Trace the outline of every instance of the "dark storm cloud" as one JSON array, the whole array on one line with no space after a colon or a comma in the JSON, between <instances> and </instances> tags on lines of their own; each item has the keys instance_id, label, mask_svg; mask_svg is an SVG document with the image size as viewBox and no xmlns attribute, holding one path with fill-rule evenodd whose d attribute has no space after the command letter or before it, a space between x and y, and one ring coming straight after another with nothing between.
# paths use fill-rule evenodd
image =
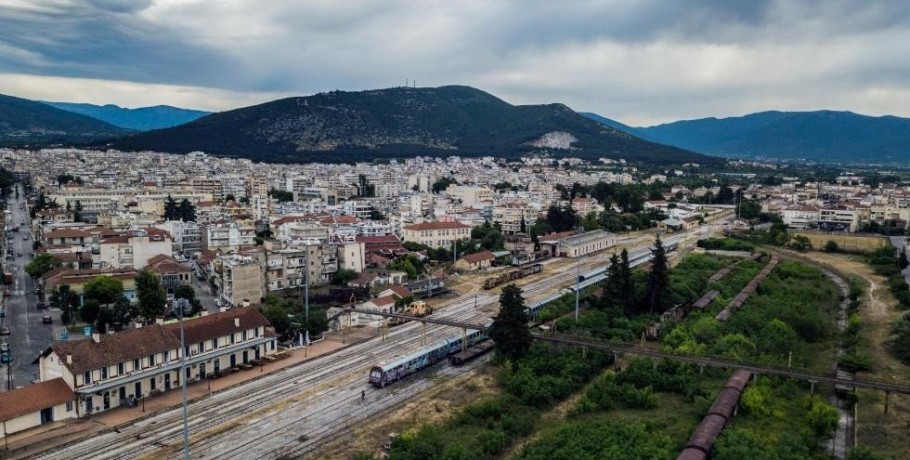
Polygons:
<instances>
[{"instance_id":1,"label":"dark storm cloud","mask_svg":"<svg viewBox=\"0 0 910 460\"><path fill-rule=\"evenodd\" d=\"M333 89L363 89L404 83L405 78L417 80L419 85L473 84L517 103L563 101L574 107L644 122L678 117L738 113L769 108L807 108L819 106L910 114L910 64L904 57L904 43L910 41L910 2L893 0L855 2L846 0L762 1L739 0L543 1L425 1L309 0L302 2L195 0L0 0L0 73L111 80L219 89L238 92L312 92Z\"/></svg>"}]
</instances>

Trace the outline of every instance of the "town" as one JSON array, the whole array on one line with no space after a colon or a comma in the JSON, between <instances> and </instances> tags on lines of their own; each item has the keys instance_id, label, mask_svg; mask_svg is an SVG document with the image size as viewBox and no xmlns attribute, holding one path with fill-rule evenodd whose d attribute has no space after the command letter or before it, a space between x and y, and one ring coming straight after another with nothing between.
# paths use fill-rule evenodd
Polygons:
<instances>
[{"instance_id":1,"label":"town","mask_svg":"<svg viewBox=\"0 0 910 460\"><path fill-rule=\"evenodd\" d=\"M485 290L539 271L540 261L567 279L595 268L619 245L646 248L657 234L674 248L734 228L770 227L775 219L793 232L782 245L797 249L832 244L848 250L852 240L840 238L860 230L898 228L901 233L910 219L910 194L895 184L866 184L861 176L846 171L826 181L780 176L773 165L730 161L745 172L730 174L687 163L682 169L643 171L616 159L592 163L577 159L416 158L377 164L271 164L192 153L184 156L147 152L141 155L73 149L15 150L0 150L0 165L9 173L3 266L6 284L0 314L6 391L0 399L19 402L3 408L4 438L40 430L41 426L150 403L189 384L212 386L213 379L274 363L334 333L351 334L353 344L358 331L387 336L387 328L401 323L382 314L427 315L435 309L487 309L496 299L453 288L477 279ZM536 289L543 295L565 287L553 281ZM544 296L540 306L562 294ZM404 350L391 348L389 359ZM538 267L509 272L510 267Z\"/></svg>"}]
</instances>

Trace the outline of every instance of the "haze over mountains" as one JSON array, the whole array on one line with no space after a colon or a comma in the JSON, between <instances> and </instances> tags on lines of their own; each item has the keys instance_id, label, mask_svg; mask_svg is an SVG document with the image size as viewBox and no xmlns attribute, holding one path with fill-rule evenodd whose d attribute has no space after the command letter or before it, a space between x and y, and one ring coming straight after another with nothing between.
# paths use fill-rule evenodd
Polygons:
<instances>
[{"instance_id":1,"label":"haze over mountains","mask_svg":"<svg viewBox=\"0 0 910 460\"><path fill-rule=\"evenodd\" d=\"M728 157L759 157L785 159L801 158L835 162L907 162L910 158L910 119L891 116L874 117L848 112L829 111L795 112L768 111L739 117L702 119L681 121L649 127L631 127L596 114L583 113L588 117L603 124L651 141L712 155Z\"/></svg>"},{"instance_id":2,"label":"haze over mountains","mask_svg":"<svg viewBox=\"0 0 910 460\"><path fill-rule=\"evenodd\" d=\"M77 143L119 136L129 133L130 130L118 127L94 118L62 110L42 103L0 94L0 143L7 145L66 143Z\"/></svg>"},{"instance_id":3,"label":"haze over mountains","mask_svg":"<svg viewBox=\"0 0 910 460\"><path fill-rule=\"evenodd\" d=\"M535 152L595 159L602 157L661 163L710 163L718 160L701 154L723 157L787 159L801 158L832 162L905 162L910 160L910 119L890 116L873 117L847 112L764 112L738 117L688 120L647 127L635 127L591 113L578 114L562 104L514 106L480 90L462 85L433 88L395 88L356 92L335 91L304 97L289 98L215 114L166 106L127 109L112 105L45 103L0 95L0 145L95 145L132 151L151 150L181 153L199 150L213 154L276 162L341 161L369 161L375 158L423 155L497 155L509 157Z\"/></svg>"},{"instance_id":4,"label":"haze over mountains","mask_svg":"<svg viewBox=\"0 0 910 460\"><path fill-rule=\"evenodd\" d=\"M645 141L587 119L562 104L514 106L478 89L462 86L445 86L437 88L417 88L403 87L357 92L336 91L305 97L294 97L210 115L177 127L124 137L110 142L111 147L128 151L152 150L181 153L199 150L214 154L280 162L337 161L370 161L376 158L403 157L418 155L482 155L515 156L532 152L550 151L559 156L571 156L595 159L602 157L668 163L713 163L718 159Z\"/></svg>"},{"instance_id":5,"label":"haze over mountains","mask_svg":"<svg viewBox=\"0 0 910 460\"><path fill-rule=\"evenodd\" d=\"M209 114L209 112L185 109L162 105L132 109L120 107L112 104L98 105L84 103L44 102L49 105L60 109L92 117L122 128L140 131L144 131L167 128L180 125L197 119Z\"/></svg>"}]
</instances>

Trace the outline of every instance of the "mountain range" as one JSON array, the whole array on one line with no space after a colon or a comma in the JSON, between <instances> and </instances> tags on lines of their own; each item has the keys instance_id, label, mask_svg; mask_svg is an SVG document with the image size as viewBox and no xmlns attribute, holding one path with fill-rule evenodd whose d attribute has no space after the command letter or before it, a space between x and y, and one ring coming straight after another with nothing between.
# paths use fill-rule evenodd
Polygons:
<instances>
[{"instance_id":1,"label":"mountain range","mask_svg":"<svg viewBox=\"0 0 910 460\"><path fill-rule=\"evenodd\" d=\"M891 116L875 117L840 111L785 112L769 111L739 117L721 118L708 118L675 122L648 127L631 127L596 114L582 113L592 120L650 141L708 154L726 157L755 157L775 159L809 159L832 162L856 162L907 163L910 159L910 119Z\"/></svg>"},{"instance_id":2,"label":"mountain range","mask_svg":"<svg viewBox=\"0 0 910 460\"><path fill-rule=\"evenodd\" d=\"M44 102L53 107L91 117L122 128L139 131L144 131L167 128L190 122L209 114L209 112L185 109L164 105L160 105L133 109L125 108L110 104L106 105L97 105L84 103Z\"/></svg>"},{"instance_id":3,"label":"mountain range","mask_svg":"<svg viewBox=\"0 0 910 460\"><path fill-rule=\"evenodd\" d=\"M4 95L0 95L0 144L5 145L62 144L82 143L96 140L122 136L130 132L130 130L118 127L91 117L66 111L38 102Z\"/></svg>"},{"instance_id":4,"label":"mountain range","mask_svg":"<svg viewBox=\"0 0 910 460\"><path fill-rule=\"evenodd\" d=\"M680 149L648 142L585 118L562 104L532 105L511 105L481 90L464 86L446 86L435 88L403 87L354 92L335 91L306 97L294 97L210 115L177 127L131 135L109 142L110 147L126 151L153 150L180 153L194 151L273 162L350 161L371 161L377 158L398 158L419 155L446 156L450 155L515 157L534 152L551 152L557 155L596 159L601 157L663 163L714 163L718 159Z\"/></svg>"}]
</instances>

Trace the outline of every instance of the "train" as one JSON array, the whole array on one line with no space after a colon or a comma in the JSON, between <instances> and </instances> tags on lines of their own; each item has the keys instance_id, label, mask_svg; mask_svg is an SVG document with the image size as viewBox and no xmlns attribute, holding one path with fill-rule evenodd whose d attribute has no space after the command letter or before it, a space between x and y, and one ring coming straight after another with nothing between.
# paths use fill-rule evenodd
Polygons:
<instances>
[{"instance_id":1,"label":"train","mask_svg":"<svg viewBox=\"0 0 910 460\"><path fill-rule=\"evenodd\" d=\"M466 341L465 347L469 349L474 345L485 341L489 338L483 331L469 329L465 336L460 332L451 336L424 347L414 352L396 359L388 363L381 363L372 367L369 373L369 383L378 388L382 388L443 360L462 351L462 340ZM491 322L485 325L489 326Z\"/></svg>"},{"instance_id":2,"label":"train","mask_svg":"<svg viewBox=\"0 0 910 460\"><path fill-rule=\"evenodd\" d=\"M487 278L483 284L483 288L488 290L505 283L519 279L542 271L543 267L541 263L536 263L511 270L493 277Z\"/></svg>"},{"instance_id":3,"label":"train","mask_svg":"<svg viewBox=\"0 0 910 460\"><path fill-rule=\"evenodd\" d=\"M705 460L710 453L716 439L726 425L733 418L739 400L752 374L747 370L737 369L729 378L714 401L707 414L689 439L685 447L676 460Z\"/></svg>"}]
</instances>

